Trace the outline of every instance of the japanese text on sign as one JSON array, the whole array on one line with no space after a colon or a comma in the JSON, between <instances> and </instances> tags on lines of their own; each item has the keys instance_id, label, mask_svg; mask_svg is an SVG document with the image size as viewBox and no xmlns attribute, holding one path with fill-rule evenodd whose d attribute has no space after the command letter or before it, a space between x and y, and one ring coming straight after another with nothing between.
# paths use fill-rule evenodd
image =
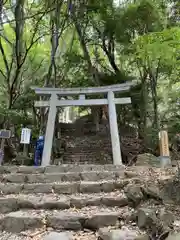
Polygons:
<instances>
[{"instance_id":1,"label":"japanese text on sign","mask_svg":"<svg viewBox=\"0 0 180 240\"><path fill-rule=\"evenodd\" d=\"M23 128L21 134L21 139L20 143L23 144L29 144L30 142L31 133L31 129L25 128Z\"/></svg>"}]
</instances>

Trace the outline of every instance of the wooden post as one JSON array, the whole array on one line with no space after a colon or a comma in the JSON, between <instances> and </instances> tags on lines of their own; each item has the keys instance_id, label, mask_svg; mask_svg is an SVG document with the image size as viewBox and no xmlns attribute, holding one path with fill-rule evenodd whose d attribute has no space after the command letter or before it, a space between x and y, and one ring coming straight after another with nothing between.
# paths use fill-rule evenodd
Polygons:
<instances>
[{"instance_id":1,"label":"wooden post","mask_svg":"<svg viewBox=\"0 0 180 240\"><path fill-rule=\"evenodd\" d=\"M21 139L20 143L23 144L23 155L25 158L28 157L28 144L30 144L31 130L32 129L26 128L22 128L21 135ZM24 160L25 160L23 157L22 165L24 165Z\"/></svg>"},{"instance_id":2,"label":"wooden post","mask_svg":"<svg viewBox=\"0 0 180 240\"><path fill-rule=\"evenodd\" d=\"M23 155L26 157L28 157L28 144L24 144L23 147Z\"/></svg>"},{"instance_id":3,"label":"wooden post","mask_svg":"<svg viewBox=\"0 0 180 240\"><path fill-rule=\"evenodd\" d=\"M111 138L112 149L113 157L113 164L116 165L122 165L122 159L120 146L119 135L118 129L117 120L116 108L114 100L114 93L111 91L109 91L108 94L108 101L109 119L110 128Z\"/></svg>"},{"instance_id":4,"label":"wooden post","mask_svg":"<svg viewBox=\"0 0 180 240\"><path fill-rule=\"evenodd\" d=\"M4 150L5 140L3 137L1 140L0 153L0 165L2 165L4 158Z\"/></svg>"},{"instance_id":5,"label":"wooden post","mask_svg":"<svg viewBox=\"0 0 180 240\"><path fill-rule=\"evenodd\" d=\"M5 143L5 139L9 139L11 136L11 131L9 130L4 129L0 130L1 145L0 146L0 165L2 165L4 158L4 151Z\"/></svg>"},{"instance_id":6,"label":"wooden post","mask_svg":"<svg viewBox=\"0 0 180 240\"><path fill-rule=\"evenodd\" d=\"M159 139L160 151L160 155L161 165L162 167L169 166L171 163L170 159L169 146L168 135L167 131L160 131L159 134Z\"/></svg>"},{"instance_id":7,"label":"wooden post","mask_svg":"<svg viewBox=\"0 0 180 240\"><path fill-rule=\"evenodd\" d=\"M52 148L54 132L55 123L57 110L57 95L55 94L53 94L51 95L50 104L48 116L48 119L46 129L45 140L43 154L41 166L46 166L50 165L51 157Z\"/></svg>"}]
</instances>

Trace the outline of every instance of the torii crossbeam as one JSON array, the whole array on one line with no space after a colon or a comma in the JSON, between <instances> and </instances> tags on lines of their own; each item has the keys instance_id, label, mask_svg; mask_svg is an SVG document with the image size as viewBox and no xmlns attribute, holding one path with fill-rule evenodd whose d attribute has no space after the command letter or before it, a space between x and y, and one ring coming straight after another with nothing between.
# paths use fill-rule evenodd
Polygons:
<instances>
[{"instance_id":1,"label":"torii crossbeam","mask_svg":"<svg viewBox=\"0 0 180 240\"><path fill-rule=\"evenodd\" d=\"M46 166L50 165L51 156L54 131L55 122L57 111L57 107L74 106L81 106L104 105L108 105L109 117L110 128L112 149L113 157L113 164L117 165L121 165L122 163L121 151L120 147L119 134L117 120L116 108L116 104L127 104L131 103L131 98L127 97L128 98L115 98L113 94L119 92L128 91L133 84L134 83L127 83L123 84L119 84L107 86L98 87L78 88L42 88L32 87L36 94L43 96L50 96L50 101L39 101L35 102L35 107L49 107L49 111L47 124L46 128L45 141L42 160L41 166ZM86 95L103 94L107 94L108 95L107 99L86 99ZM78 100L59 100L59 97L64 96L71 96L76 95L80 96Z\"/></svg>"}]
</instances>

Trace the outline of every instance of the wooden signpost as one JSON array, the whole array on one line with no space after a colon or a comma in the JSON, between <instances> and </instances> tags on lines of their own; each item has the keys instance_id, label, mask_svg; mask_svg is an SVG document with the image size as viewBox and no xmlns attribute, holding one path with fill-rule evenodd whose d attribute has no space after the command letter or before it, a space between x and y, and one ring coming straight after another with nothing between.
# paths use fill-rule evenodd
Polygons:
<instances>
[{"instance_id":1,"label":"wooden signpost","mask_svg":"<svg viewBox=\"0 0 180 240\"><path fill-rule=\"evenodd\" d=\"M24 144L23 153L24 156L27 156L28 154L28 152L27 145L30 144L31 130L32 129L26 128L22 128L21 135L21 139L20 143L23 144Z\"/></svg>"},{"instance_id":2,"label":"wooden signpost","mask_svg":"<svg viewBox=\"0 0 180 240\"><path fill-rule=\"evenodd\" d=\"M165 131L160 131L159 134L159 138L160 154L161 166L163 167L171 165L170 157L169 146L168 135L167 131L163 130Z\"/></svg>"},{"instance_id":3,"label":"wooden signpost","mask_svg":"<svg viewBox=\"0 0 180 240\"><path fill-rule=\"evenodd\" d=\"M2 164L4 157L4 151L5 139L9 139L11 136L11 131L9 130L3 129L1 130L0 131L1 144L0 147L0 166Z\"/></svg>"}]
</instances>

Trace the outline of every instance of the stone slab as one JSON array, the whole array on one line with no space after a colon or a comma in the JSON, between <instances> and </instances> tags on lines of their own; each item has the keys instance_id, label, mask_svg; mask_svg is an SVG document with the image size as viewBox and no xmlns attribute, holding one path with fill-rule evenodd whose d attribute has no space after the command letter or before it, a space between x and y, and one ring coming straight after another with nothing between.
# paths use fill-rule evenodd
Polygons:
<instances>
[{"instance_id":1,"label":"stone slab","mask_svg":"<svg viewBox=\"0 0 180 240\"><path fill-rule=\"evenodd\" d=\"M86 210L75 212L68 211L70 212L62 211L46 211L34 210L18 211L1 216L0 221L0 231L4 231L14 233L19 233L23 231L29 230L33 230L44 227L48 228L52 228L56 231L57 230L70 230L75 231L84 229L95 230L101 227L106 227L115 225L118 219L122 214L114 211L107 210L107 213L103 207L103 212L99 211L93 213L91 211L92 209L88 210L92 213L90 214Z\"/></svg>"},{"instance_id":2,"label":"stone slab","mask_svg":"<svg viewBox=\"0 0 180 240\"><path fill-rule=\"evenodd\" d=\"M93 193L106 192L110 192L116 190L122 190L128 184L130 180L113 180L111 181L100 181L94 182L90 181L86 182L85 181L71 182L48 183L40 183L36 184L36 183L29 184L27 183L23 184L13 183L1 183L0 186L0 190L1 194L5 195L10 194L17 194L21 193L26 194L31 194L42 193L47 194L51 193L64 194L85 193Z\"/></svg>"},{"instance_id":3,"label":"stone slab","mask_svg":"<svg viewBox=\"0 0 180 240\"><path fill-rule=\"evenodd\" d=\"M19 209L18 203L17 199L13 198L6 198L0 197L0 213L2 213L2 214L11 212L16 211Z\"/></svg>"},{"instance_id":4,"label":"stone slab","mask_svg":"<svg viewBox=\"0 0 180 240\"><path fill-rule=\"evenodd\" d=\"M54 215L47 216L46 221L47 219L47 226L57 230L81 230L83 227L82 223L85 221L86 217L87 216L81 216L80 214L66 213L58 213L56 214L52 214Z\"/></svg>"},{"instance_id":5,"label":"stone slab","mask_svg":"<svg viewBox=\"0 0 180 240\"><path fill-rule=\"evenodd\" d=\"M18 173L8 174L1 176L1 180L2 182L21 183L44 183L63 182L84 181L94 181L111 180L115 180L118 178L123 176L123 172L105 171L100 172L98 171L90 171L88 172L71 172L61 173L41 174L24 174Z\"/></svg>"},{"instance_id":6,"label":"stone slab","mask_svg":"<svg viewBox=\"0 0 180 240\"><path fill-rule=\"evenodd\" d=\"M26 166L0 166L0 174L15 173L33 174L38 173L56 173L75 172L94 171L124 171L125 167L122 165L123 166L118 165L118 166L111 164L102 165L90 164L82 164L78 165L72 164L64 164L57 166L58 165L53 165L43 168L45 167Z\"/></svg>"},{"instance_id":7,"label":"stone slab","mask_svg":"<svg viewBox=\"0 0 180 240\"><path fill-rule=\"evenodd\" d=\"M99 229L98 234L100 239L103 240L135 240L137 236L137 232L133 230L125 229L124 229L118 230L120 229L114 230L110 230L107 228L101 228L103 229Z\"/></svg>"},{"instance_id":8,"label":"stone slab","mask_svg":"<svg viewBox=\"0 0 180 240\"><path fill-rule=\"evenodd\" d=\"M114 213L113 211L113 213L109 212L110 213L98 213L90 217L85 221L84 226L85 228L93 230L96 230L102 227L111 226L116 225L116 223L118 220L119 215L118 213Z\"/></svg>"},{"instance_id":9,"label":"stone slab","mask_svg":"<svg viewBox=\"0 0 180 240\"><path fill-rule=\"evenodd\" d=\"M42 238L44 239L42 240L70 240L72 239L72 235L67 233L61 232L51 232Z\"/></svg>"},{"instance_id":10,"label":"stone slab","mask_svg":"<svg viewBox=\"0 0 180 240\"><path fill-rule=\"evenodd\" d=\"M16 212L10 213L6 215L0 219L0 230L8 232L17 233L19 233L23 231L32 229L39 228L43 227L44 223L43 222L43 218L39 216L37 215L39 214L33 215L33 211L30 215L29 211L28 213L22 211L18 211Z\"/></svg>"},{"instance_id":11,"label":"stone slab","mask_svg":"<svg viewBox=\"0 0 180 240\"><path fill-rule=\"evenodd\" d=\"M27 194L32 193L32 194L37 193L52 193L53 189L52 191L53 187L53 184L47 184L49 183L45 184L41 183L42 184L24 184L23 190L22 192Z\"/></svg>"},{"instance_id":12,"label":"stone slab","mask_svg":"<svg viewBox=\"0 0 180 240\"><path fill-rule=\"evenodd\" d=\"M123 195L117 196L110 196L110 197L106 195L104 196L100 193L95 196L91 195L69 196L60 195L56 196L46 194L41 196L31 195L21 195L6 197L1 197L0 200L0 213L7 213L19 210L20 209L40 209L49 210L54 209L61 210L68 209L72 207L78 208L80 209L87 206L102 206L113 207L117 206L119 207L123 207L128 205L128 200L126 196L122 194Z\"/></svg>"},{"instance_id":13,"label":"stone slab","mask_svg":"<svg viewBox=\"0 0 180 240\"><path fill-rule=\"evenodd\" d=\"M21 184L14 184L10 183L6 184L1 183L0 186L0 190L1 194L5 195L8 194L17 194L21 193L23 189L23 185Z\"/></svg>"}]
</instances>

